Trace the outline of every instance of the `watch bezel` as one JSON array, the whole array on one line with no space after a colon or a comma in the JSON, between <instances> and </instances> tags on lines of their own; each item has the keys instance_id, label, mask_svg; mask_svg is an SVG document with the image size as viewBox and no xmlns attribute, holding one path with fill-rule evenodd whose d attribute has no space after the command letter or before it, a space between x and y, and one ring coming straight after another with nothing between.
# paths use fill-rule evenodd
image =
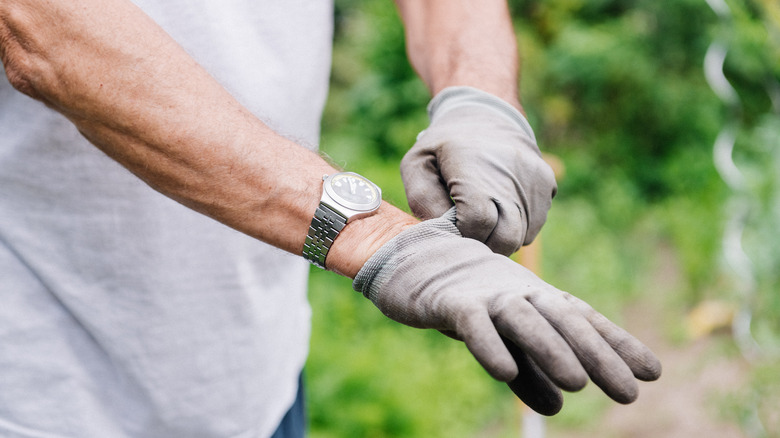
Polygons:
<instances>
[{"instance_id":1,"label":"watch bezel","mask_svg":"<svg viewBox=\"0 0 780 438\"><path fill-rule=\"evenodd\" d=\"M338 206L331 206L334 207L342 207L359 212L370 212L376 210L381 205L382 197L381 188L365 177L354 172L339 172L327 176L324 181L324 189L327 194L334 202L338 203ZM368 204L358 203L346 200L341 196L332 188L331 183L336 177L342 175L350 175L358 178L366 182L372 186L376 193L375 200Z\"/></svg>"}]
</instances>

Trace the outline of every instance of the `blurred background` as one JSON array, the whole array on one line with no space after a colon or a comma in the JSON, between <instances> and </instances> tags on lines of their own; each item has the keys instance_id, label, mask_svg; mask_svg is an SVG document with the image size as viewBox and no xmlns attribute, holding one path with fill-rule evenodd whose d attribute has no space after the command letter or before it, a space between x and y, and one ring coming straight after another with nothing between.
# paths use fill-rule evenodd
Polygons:
<instances>
[{"instance_id":1,"label":"blurred background","mask_svg":"<svg viewBox=\"0 0 780 438\"><path fill-rule=\"evenodd\" d=\"M780 437L780 128L780 3L776 0L527 0L510 2L522 54L522 100L543 151L551 156L559 171L559 191L538 243L539 273L547 281L582 298L648 344L662 359L665 373L657 383L641 384L639 401L627 407L613 403L592 384L579 393L567 394L563 412L546 420L546 437ZM388 320L342 278L316 269L310 278L314 328L306 374L311 437L521 437L523 410L509 389L487 376L463 346L434 331L411 329ZM402 28L391 0L338 0L332 88L324 119L322 149L338 166L365 174L382 186L387 200L406 209L406 202L397 163L427 123L427 92L406 61Z\"/></svg>"}]
</instances>

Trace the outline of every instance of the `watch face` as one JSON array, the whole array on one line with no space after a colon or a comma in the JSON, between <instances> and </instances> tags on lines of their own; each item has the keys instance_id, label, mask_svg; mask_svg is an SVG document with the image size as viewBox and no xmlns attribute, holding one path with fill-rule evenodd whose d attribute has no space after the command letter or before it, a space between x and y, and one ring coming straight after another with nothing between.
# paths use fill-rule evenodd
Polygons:
<instances>
[{"instance_id":1,"label":"watch face","mask_svg":"<svg viewBox=\"0 0 780 438\"><path fill-rule=\"evenodd\" d=\"M349 208L360 210L370 210L376 208L381 200L381 193L378 187L367 179L355 173L349 172L344 172L330 176L326 181L326 188L331 196L341 204Z\"/></svg>"}]
</instances>

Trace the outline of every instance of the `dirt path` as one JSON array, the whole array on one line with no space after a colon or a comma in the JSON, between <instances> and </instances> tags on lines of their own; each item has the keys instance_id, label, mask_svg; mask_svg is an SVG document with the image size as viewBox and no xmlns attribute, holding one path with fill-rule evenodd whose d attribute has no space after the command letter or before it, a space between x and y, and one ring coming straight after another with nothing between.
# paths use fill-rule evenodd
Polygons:
<instances>
[{"instance_id":1,"label":"dirt path","mask_svg":"<svg viewBox=\"0 0 780 438\"><path fill-rule=\"evenodd\" d=\"M645 342L660 358L664 366L662 378L658 382L640 384L640 398L629 406L611 405L594 425L584 430L561 429L553 424L547 430L546 438L580 438L589 437L612 438L745 438L734 418L724 414L724 400L738 391L746 383L747 365L739 356L727 357L721 350L722 340L710 337L678 345L672 345L657 328L665 325L658 320L663 311L645 303L640 303L627 310L626 328ZM597 391L594 387L586 390Z\"/></svg>"},{"instance_id":2,"label":"dirt path","mask_svg":"<svg viewBox=\"0 0 780 438\"><path fill-rule=\"evenodd\" d=\"M672 267L661 266L658 278L663 280L654 296L649 296L625 310L624 327L648 345L660 358L664 366L662 378L658 382L640 384L640 398L629 406L611 405L593 427L586 430L561 429L552 424L547 431L546 438L579 438L588 437L611 438L745 438L734 416L724 412L724 401L735 394L747 383L748 364L737 354L724 354L723 345L729 342L727 334L716 334L675 344L663 330L668 327L680 326L686 316L682 311L670 312L669 294L674 292L676 279Z\"/></svg>"}]
</instances>

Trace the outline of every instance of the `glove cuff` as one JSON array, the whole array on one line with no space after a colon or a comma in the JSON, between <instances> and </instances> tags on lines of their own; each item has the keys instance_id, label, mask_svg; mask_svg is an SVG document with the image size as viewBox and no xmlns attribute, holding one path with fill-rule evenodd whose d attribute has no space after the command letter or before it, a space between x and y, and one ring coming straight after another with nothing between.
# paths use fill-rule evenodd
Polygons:
<instances>
[{"instance_id":1,"label":"glove cuff","mask_svg":"<svg viewBox=\"0 0 780 438\"><path fill-rule=\"evenodd\" d=\"M525 117L516 108L497 96L483 91L473 87L463 86L453 86L441 90L430 102L426 110L432 123L436 117L458 107L478 105L494 111L514 122L536 143L536 139L533 130Z\"/></svg>"},{"instance_id":2,"label":"glove cuff","mask_svg":"<svg viewBox=\"0 0 780 438\"><path fill-rule=\"evenodd\" d=\"M403 231L385 244L373 254L360 270L353 281L353 289L375 303L380 291L387 280L408 254L413 253L407 249L422 241L444 236L449 237L456 236L461 238L461 234L455 225L456 219L456 211L453 207L442 216L422 222Z\"/></svg>"}]
</instances>

